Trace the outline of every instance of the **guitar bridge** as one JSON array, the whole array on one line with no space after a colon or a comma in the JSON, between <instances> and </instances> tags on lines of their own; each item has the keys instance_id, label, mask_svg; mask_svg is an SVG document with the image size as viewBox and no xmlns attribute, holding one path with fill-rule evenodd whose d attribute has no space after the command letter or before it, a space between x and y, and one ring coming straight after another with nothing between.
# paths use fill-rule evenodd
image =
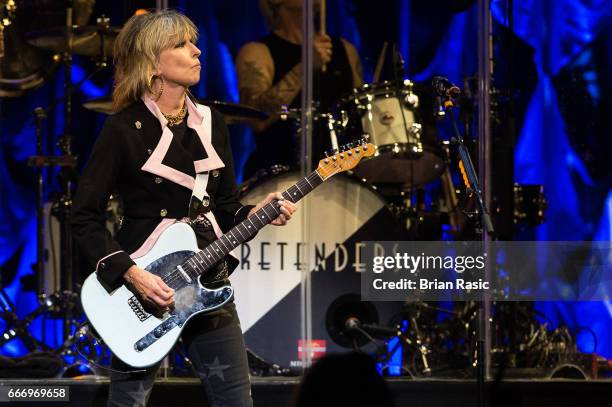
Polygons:
<instances>
[{"instance_id":1,"label":"guitar bridge","mask_svg":"<svg viewBox=\"0 0 612 407\"><path fill-rule=\"evenodd\" d=\"M136 296L133 296L128 299L128 304L139 320L142 322L149 318L151 314L146 312L144 308Z\"/></svg>"}]
</instances>

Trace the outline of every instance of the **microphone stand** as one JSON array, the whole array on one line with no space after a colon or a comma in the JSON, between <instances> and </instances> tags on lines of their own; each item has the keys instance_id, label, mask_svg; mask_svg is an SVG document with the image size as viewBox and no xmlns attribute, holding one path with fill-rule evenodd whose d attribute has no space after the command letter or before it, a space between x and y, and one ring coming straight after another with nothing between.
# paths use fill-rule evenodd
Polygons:
<instances>
[{"instance_id":1,"label":"microphone stand","mask_svg":"<svg viewBox=\"0 0 612 407\"><path fill-rule=\"evenodd\" d=\"M469 182L468 191L475 194L477 203L476 215L480 214L480 218L476 217L476 232L481 235L485 233L492 238L494 234L494 228L487 208L484 201L477 174L462 136L459 130L454 110L454 103L451 97L446 95L443 107L449 115L455 136L451 139L451 143L457 147L458 156L465 170L466 175ZM488 301L487 294L483 293L482 299L477 302L477 334L476 353L478 393L479 397L478 406L483 407L486 405L486 395L485 384L486 376L485 357L484 353L485 347L485 329L487 321L485 321L485 302Z\"/></svg>"}]
</instances>

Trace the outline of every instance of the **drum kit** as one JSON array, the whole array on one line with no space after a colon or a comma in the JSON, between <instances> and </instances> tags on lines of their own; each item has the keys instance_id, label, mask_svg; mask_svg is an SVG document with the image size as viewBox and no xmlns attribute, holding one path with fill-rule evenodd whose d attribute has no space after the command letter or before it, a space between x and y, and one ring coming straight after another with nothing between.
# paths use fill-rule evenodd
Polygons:
<instances>
[{"instance_id":1,"label":"drum kit","mask_svg":"<svg viewBox=\"0 0 612 407\"><path fill-rule=\"evenodd\" d=\"M328 332L325 315L330 305L341 296L359 291L359 273L363 266L360 260L362 242L368 240L393 240L437 238L442 234L442 223L450 223L452 233L458 233L465 221L450 172L451 156L448 142L424 142L419 109L419 97L414 91L414 82L402 80L380 81L357 88L337 102L332 112L315 112L313 117L327 125L330 149L338 148L338 137L349 142L366 134L377 149L375 156L364 162L350 175L339 177L307 198L317 207L326 207L326 219L310 214L310 235L314 237L310 263L318 298L312 318L321 323L313 327L313 338L321 338L329 351L333 351L338 334ZM108 19L102 15L93 26L77 26L69 19L67 25L23 34L15 1L8 1L0 14L0 38L7 48L0 51L0 97L17 97L41 86L62 63L65 69L66 92L62 98L45 109L39 107L35 116L38 124L37 154L29 162L38 170L38 276L44 276L43 199L43 168L57 166L67 169L74 167L76 161L71 151L70 122L72 93L86 80L107 67L120 28L110 26ZM286 374L287 370L278 366L295 367L299 364L295 356L301 331L294 314L287 319L287 310L299 311L301 247L305 231L299 222L292 222L286 228L267 228L243 246L241 267L232 277L232 283L240 294L236 302L248 346L259 353L250 352L250 360L258 366L256 370ZM5 310L1 317L11 316L10 339L0 340L0 345L16 336L23 337L33 350L41 345L28 334L27 325L40 313L51 312L65 320L64 342L60 350L62 354L74 354L74 350L95 345L78 323L77 285L80 280L77 274L68 226L71 206L71 182L67 176L62 194L54 204L62 229L61 244L62 274L68 274L51 295L39 284L40 307L21 322L16 319L13 310ZM241 186L243 203L257 202L264 194L291 184L299 175L290 168L278 166L261 170ZM42 121L61 101L65 110L65 131L60 143L64 156L44 156L41 145ZM217 109L230 126L268 118L267 114L251 107L234 103L204 100L199 102ZM71 84L72 55L89 58L96 63L96 70L79 83ZM113 114L111 98L98 98L83 103L85 109L105 114ZM119 227L121 208L117 196L109 201L107 227L112 231ZM405 333L401 340L414 340L424 371L429 369L426 358L428 353L419 334ZM435 204L426 204L425 188L436 180L440 182L440 194ZM397 307L387 304L377 307L381 317L390 320L397 314ZM297 117L299 112L283 109L277 116L286 120ZM271 263L280 261L275 270L271 270ZM280 365L266 364L265 360L273 360ZM74 1L75 7L88 2ZM256 292L267 292L264 299ZM104 357L96 353L96 361Z\"/></svg>"}]
</instances>

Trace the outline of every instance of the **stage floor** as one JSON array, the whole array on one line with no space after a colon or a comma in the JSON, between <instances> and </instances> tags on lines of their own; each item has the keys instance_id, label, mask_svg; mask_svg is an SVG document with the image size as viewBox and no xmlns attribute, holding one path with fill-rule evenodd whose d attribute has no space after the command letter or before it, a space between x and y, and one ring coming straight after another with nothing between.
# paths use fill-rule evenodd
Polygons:
<instances>
[{"instance_id":1,"label":"stage floor","mask_svg":"<svg viewBox=\"0 0 612 407\"><path fill-rule=\"evenodd\" d=\"M499 383L487 382L488 398L492 407L557 407L612 406L612 380L524 380L512 379ZM404 379L386 379L397 406L424 407L446 407L477 406L477 387L475 382L466 380ZM44 380L8 379L0 379L0 386L70 386L70 402L13 403L17 405L66 406L105 406L109 382L108 378L85 377L81 379L48 379ZM159 378L156 382L148 407L164 406L206 406L203 391L196 378ZM272 378L253 377L252 382L254 402L256 407L290 407L296 389L299 384L299 378Z\"/></svg>"}]
</instances>

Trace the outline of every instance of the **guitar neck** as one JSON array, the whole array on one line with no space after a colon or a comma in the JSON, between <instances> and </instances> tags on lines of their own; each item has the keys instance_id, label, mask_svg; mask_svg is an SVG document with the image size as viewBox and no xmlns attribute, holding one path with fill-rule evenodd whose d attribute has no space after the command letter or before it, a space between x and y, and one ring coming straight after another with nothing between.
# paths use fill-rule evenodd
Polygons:
<instances>
[{"instance_id":1,"label":"guitar neck","mask_svg":"<svg viewBox=\"0 0 612 407\"><path fill-rule=\"evenodd\" d=\"M238 246L253 237L257 232L270 223L280 215L280 209L277 201L273 201L265 205L205 248L193 256L194 263L201 267L194 267L199 274L216 264ZM309 175L303 178L282 193L283 198L295 203L325 181L316 170Z\"/></svg>"}]
</instances>

